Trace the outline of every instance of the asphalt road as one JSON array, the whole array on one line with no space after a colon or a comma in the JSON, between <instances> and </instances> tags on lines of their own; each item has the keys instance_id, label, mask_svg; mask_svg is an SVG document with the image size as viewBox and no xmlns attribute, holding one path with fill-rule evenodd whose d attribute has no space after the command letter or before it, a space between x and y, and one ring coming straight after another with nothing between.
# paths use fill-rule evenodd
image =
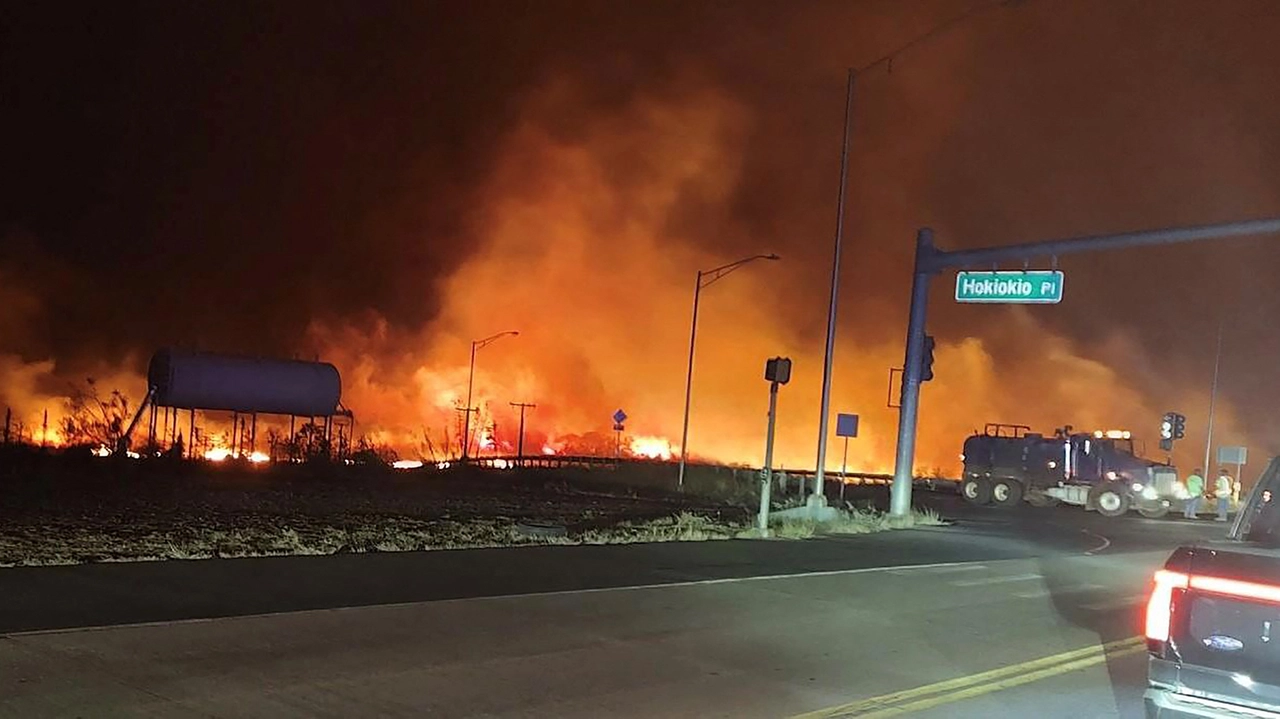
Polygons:
<instances>
[{"instance_id":1,"label":"asphalt road","mask_svg":"<svg viewBox=\"0 0 1280 719\"><path fill-rule=\"evenodd\" d=\"M803 541L737 541L629 546L528 548L375 555L196 561L0 570L0 716L202 716L785 717L811 712L813 716L1050 717L1139 717L1145 658L1130 640L1138 632L1146 580L1174 545L1222 533L1222 524L1132 518L1116 521L1069 509L1006 511L968 509L951 498L934 498L957 523L952 527Z\"/></svg>"}]
</instances>

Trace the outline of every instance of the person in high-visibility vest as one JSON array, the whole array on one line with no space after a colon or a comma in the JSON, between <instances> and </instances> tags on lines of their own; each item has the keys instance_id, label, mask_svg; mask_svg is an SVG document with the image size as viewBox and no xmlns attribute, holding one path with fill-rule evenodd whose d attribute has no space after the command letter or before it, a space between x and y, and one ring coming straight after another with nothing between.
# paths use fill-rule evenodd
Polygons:
<instances>
[{"instance_id":1,"label":"person in high-visibility vest","mask_svg":"<svg viewBox=\"0 0 1280 719\"><path fill-rule=\"evenodd\" d=\"M1230 501L1233 491L1233 487L1234 481L1225 468L1221 468L1215 484L1214 496L1216 497L1218 514L1217 521L1226 522L1228 518L1228 513Z\"/></svg>"},{"instance_id":2,"label":"person in high-visibility vest","mask_svg":"<svg viewBox=\"0 0 1280 719\"><path fill-rule=\"evenodd\" d=\"M1195 519L1199 508L1200 503L1204 496L1205 484L1201 469L1197 468L1186 478L1186 487L1188 496L1185 502L1184 513L1184 518L1189 519Z\"/></svg>"}]
</instances>

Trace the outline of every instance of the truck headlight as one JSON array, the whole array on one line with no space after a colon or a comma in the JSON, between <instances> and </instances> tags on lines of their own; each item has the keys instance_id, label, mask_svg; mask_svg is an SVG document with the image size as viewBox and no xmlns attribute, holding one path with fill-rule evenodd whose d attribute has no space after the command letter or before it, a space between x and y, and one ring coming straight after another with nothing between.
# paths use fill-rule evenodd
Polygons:
<instances>
[{"instance_id":1,"label":"truck headlight","mask_svg":"<svg viewBox=\"0 0 1280 719\"><path fill-rule=\"evenodd\" d=\"M1144 485L1140 483L1132 483L1132 490L1136 493L1143 492L1144 488Z\"/></svg>"}]
</instances>

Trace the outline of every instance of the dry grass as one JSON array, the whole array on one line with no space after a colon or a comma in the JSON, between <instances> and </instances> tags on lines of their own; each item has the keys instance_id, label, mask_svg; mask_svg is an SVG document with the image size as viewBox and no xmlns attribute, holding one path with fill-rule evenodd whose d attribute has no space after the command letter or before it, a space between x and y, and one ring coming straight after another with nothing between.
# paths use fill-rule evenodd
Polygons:
<instances>
[{"instance_id":1,"label":"dry grass","mask_svg":"<svg viewBox=\"0 0 1280 719\"><path fill-rule=\"evenodd\" d=\"M840 519L830 522L817 522L810 519L784 520L773 523L772 528L776 537L791 539L805 539L821 534L866 534L919 526L944 526L948 523L931 509L913 509L904 522L893 522L888 514L874 509L860 508L852 508L841 513Z\"/></svg>"},{"instance_id":2,"label":"dry grass","mask_svg":"<svg viewBox=\"0 0 1280 719\"><path fill-rule=\"evenodd\" d=\"M748 523L719 519L686 510L672 516L644 521L621 521L613 525L569 532L561 537L526 536L512 517L452 519L431 519L373 514L343 514L327 517L284 516L248 513L214 518L191 516L167 523L69 521L34 522L0 527L0 567L98 562L145 562L164 559L199 559L437 550L444 549L496 548L500 546L637 544L647 542L728 540L755 536ZM773 536L805 540L820 533L868 533L895 529L885 515L873 509L850 509L838 522L787 521L774 526ZM941 525L942 519L930 510L914 510L907 526Z\"/></svg>"}]
</instances>

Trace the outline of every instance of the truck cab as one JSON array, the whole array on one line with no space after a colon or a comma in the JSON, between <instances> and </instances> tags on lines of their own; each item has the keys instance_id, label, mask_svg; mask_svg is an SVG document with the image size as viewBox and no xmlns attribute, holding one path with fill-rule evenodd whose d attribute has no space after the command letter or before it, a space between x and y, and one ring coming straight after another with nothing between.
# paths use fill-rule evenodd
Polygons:
<instances>
[{"instance_id":1,"label":"truck cab","mask_svg":"<svg viewBox=\"0 0 1280 719\"><path fill-rule=\"evenodd\" d=\"M1264 717L1280 719L1280 458L1273 459L1237 515L1225 539L1177 548L1156 576L1147 609L1145 629L1149 657L1148 688L1144 697L1148 718L1203 717Z\"/></svg>"}]
</instances>

